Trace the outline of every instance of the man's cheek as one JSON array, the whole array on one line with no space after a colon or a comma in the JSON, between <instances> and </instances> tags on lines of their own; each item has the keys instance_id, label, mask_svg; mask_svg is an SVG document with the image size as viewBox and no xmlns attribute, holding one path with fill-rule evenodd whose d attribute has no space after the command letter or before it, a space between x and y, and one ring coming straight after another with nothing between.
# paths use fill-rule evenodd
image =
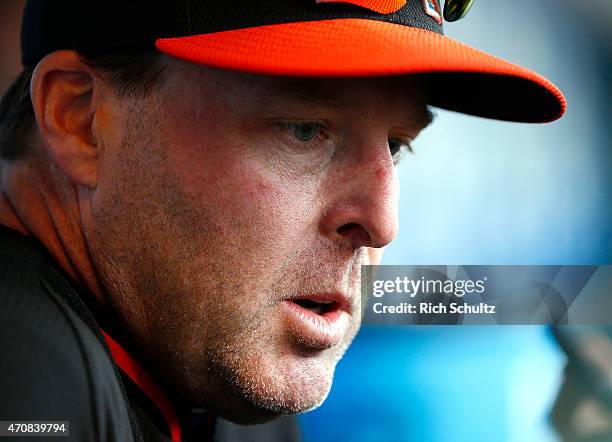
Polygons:
<instances>
[{"instance_id":1,"label":"man's cheek","mask_svg":"<svg viewBox=\"0 0 612 442\"><path fill-rule=\"evenodd\" d=\"M242 175L242 192L246 192L243 203L252 207L261 219L261 224L271 226L275 231L270 233L281 234L291 236L300 235L304 228L312 225L317 215L318 206L316 195L312 188L312 183L306 183L288 178L278 171L267 167L255 167L246 167L246 171Z\"/></svg>"},{"instance_id":2,"label":"man's cheek","mask_svg":"<svg viewBox=\"0 0 612 442\"><path fill-rule=\"evenodd\" d=\"M268 204L278 203L277 202L282 199L283 195L278 189L277 183L270 179L260 175L261 176L252 176L247 178L249 179L242 180L242 186L246 193L246 197L253 202L260 202Z\"/></svg>"}]
</instances>

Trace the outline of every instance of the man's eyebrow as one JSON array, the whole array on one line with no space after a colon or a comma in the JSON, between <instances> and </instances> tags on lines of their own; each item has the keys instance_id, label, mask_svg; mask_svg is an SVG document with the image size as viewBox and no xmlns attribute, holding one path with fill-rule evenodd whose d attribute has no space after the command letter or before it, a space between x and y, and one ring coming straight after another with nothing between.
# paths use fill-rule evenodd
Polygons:
<instances>
[{"instance_id":1,"label":"man's eyebrow","mask_svg":"<svg viewBox=\"0 0 612 442\"><path fill-rule=\"evenodd\" d=\"M428 107L425 112L423 118L420 123L421 127L421 130L425 129L433 123L436 117L436 114Z\"/></svg>"},{"instance_id":2,"label":"man's eyebrow","mask_svg":"<svg viewBox=\"0 0 612 442\"><path fill-rule=\"evenodd\" d=\"M292 81L275 82L263 90L255 92L255 96L261 99L267 100L282 99L292 99L302 103L309 103L319 105L327 105L335 107L346 107L352 104L351 100L340 97L334 92L298 80ZM423 113L418 117L412 117L413 124L410 126L415 126L422 130L432 124L436 117L436 115L428 106Z\"/></svg>"},{"instance_id":3,"label":"man's eyebrow","mask_svg":"<svg viewBox=\"0 0 612 442\"><path fill-rule=\"evenodd\" d=\"M413 114L405 120L405 127L415 131L419 133L426 128L432 124L436 118L436 113L427 106L424 111L420 112L416 115Z\"/></svg>"},{"instance_id":4,"label":"man's eyebrow","mask_svg":"<svg viewBox=\"0 0 612 442\"><path fill-rule=\"evenodd\" d=\"M318 87L306 85L298 82L292 82L288 83L279 83L275 84L263 91L254 93L259 97L263 99L292 99L304 103L308 103L320 105L327 105L335 107L344 107L349 105L350 101L340 97L332 92L327 91Z\"/></svg>"}]
</instances>

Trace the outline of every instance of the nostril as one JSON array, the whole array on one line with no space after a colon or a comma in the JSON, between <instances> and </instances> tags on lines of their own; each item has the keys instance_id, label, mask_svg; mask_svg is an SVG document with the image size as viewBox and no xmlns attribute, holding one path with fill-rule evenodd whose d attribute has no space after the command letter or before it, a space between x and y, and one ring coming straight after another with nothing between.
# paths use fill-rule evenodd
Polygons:
<instances>
[{"instance_id":1,"label":"nostril","mask_svg":"<svg viewBox=\"0 0 612 442\"><path fill-rule=\"evenodd\" d=\"M357 223L346 223L338 228L336 231L339 236L350 242L352 248L356 248L364 246L370 246L371 238L369 234L366 230L361 224Z\"/></svg>"},{"instance_id":2,"label":"nostril","mask_svg":"<svg viewBox=\"0 0 612 442\"><path fill-rule=\"evenodd\" d=\"M354 230L360 227L357 223L348 223L343 225L337 229L337 232L342 235L346 235L347 234L353 230Z\"/></svg>"}]
</instances>

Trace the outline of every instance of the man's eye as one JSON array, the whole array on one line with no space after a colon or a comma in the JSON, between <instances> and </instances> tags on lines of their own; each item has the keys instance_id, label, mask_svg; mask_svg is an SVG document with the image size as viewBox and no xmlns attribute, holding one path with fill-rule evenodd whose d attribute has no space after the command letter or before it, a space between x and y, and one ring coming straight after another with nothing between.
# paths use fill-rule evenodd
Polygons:
<instances>
[{"instance_id":1,"label":"man's eye","mask_svg":"<svg viewBox=\"0 0 612 442\"><path fill-rule=\"evenodd\" d=\"M390 152L393 158L394 164L398 164L401 159L403 155L406 151L412 153L413 151L409 140L405 140L395 137L391 137L388 141Z\"/></svg>"},{"instance_id":2,"label":"man's eye","mask_svg":"<svg viewBox=\"0 0 612 442\"><path fill-rule=\"evenodd\" d=\"M308 142L313 140L321 135L321 124L316 123L305 122L307 123L287 123L286 126L288 131L290 135L299 141L304 142Z\"/></svg>"}]
</instances>

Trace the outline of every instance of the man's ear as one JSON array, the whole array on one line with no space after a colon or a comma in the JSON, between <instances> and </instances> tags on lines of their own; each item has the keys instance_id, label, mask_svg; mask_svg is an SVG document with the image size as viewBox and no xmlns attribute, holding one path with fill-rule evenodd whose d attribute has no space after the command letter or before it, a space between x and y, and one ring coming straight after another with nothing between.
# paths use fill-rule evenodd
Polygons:
<instances>
[{"instance_id":1,"label":"man's ear","mask_svg":"<svg viewBox=\"0 0 612 442\"><path fill-rule=\"evenodd\" d=\"M98 147L92 129L95 114L94 99L96 87L100 87L100 82L91 68L83 63L74 51L57 51L48 55L39 62L33 74L31 85L31 96L37 123L45 149L50 157L69 180L76 184L95 188L97 183L98 165Z\"/></svg>"}]
</instances>

